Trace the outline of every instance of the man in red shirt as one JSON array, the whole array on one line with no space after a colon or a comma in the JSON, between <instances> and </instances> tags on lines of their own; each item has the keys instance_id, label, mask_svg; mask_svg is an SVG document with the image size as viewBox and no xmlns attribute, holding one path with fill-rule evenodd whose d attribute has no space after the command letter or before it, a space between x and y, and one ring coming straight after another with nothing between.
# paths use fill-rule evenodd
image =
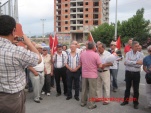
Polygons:
<instances>
[{"instance_id":1,"label":"man in red shirt","mask_svg":"<svg viewBox=\"0 0 151 113\"><path fill-rule=\"evenodd\" d=\"M131 50L132 40L133 39L129 39L128 42L129 43L125 46L124 51L125 55L127 55L125 54Z\"/></svg>"}]
</instances>

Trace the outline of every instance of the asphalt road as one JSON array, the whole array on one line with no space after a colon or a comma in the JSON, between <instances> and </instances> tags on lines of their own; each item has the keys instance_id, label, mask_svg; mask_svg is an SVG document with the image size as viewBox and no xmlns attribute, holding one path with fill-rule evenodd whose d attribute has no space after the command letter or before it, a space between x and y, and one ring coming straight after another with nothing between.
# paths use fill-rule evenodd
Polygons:
<instances>
[{"instance_id":1,"label":"asphalt road","mask_svg":"<svg viewBox=\"0 0 151 113\"><path fill-rule=\"evenodd\" d=\"M139 104L139 109L134 109L133 106L132 102L125 106L120 106L120 103L122 102L113 101L108 105L102 105L102 102L95 103L97 104L97 108L92 110L91 110L86 107L81 107L80 105L80 101L76 101L74 98L70 100L66 100L66 97L63 95L59 96L61 97L56 97L56 91L55 89L51 89L51 96L42 95L43 99L41 102L42 103L35 103L33 100L33 93L28 93L27 91L26 109L26 113L151 113L151 109L146 109L144 108L146 105L145 84L145 73L141 71L140 91ZM119 87L117 92L115 93L111 91L111 97L119 98L123 98L125 89L125 84L124 80L125 74L125 68L123 64L124 61L121 61L120 63L118 77L118 85Z\"/></svg>"}]
</instances>

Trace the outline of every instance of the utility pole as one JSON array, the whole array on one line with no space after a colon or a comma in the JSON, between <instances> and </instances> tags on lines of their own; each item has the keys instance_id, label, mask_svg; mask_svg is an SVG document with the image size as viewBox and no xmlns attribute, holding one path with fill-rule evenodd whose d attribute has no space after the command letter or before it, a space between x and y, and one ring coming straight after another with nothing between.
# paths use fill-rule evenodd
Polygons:
<instances>
[{"instance_id":1,"label":"utility pole","mask_svg":"<svg viewBox=\"0 0 151 113\"><path fill-rule=\"evenodd\" d=\"M19 23L18 10L18 0L15 0L14 7L14 17L17 23L18 21Z\"/></svg>"},{"instance_id":2,"label":"utility pole","mask_svg":"<svg viewBox=\"0 0 151 113\"><path fill-rule=\"evenodd\" d=\"M45 37L44 34L44 22L47 20L45 19L41 19L42 23L42 33L43 39Z\"/></svg>"},{"instance_id":3,"label":"utility pole","mask_svg":"<svg viewBox=\"0 0 151 113\"><path fill-rule=\"evenodd\" d=\"M1 14L1 1L0 3L0 16Z\"/></svg>"},{"instance_id":4,"label":"utility pole","mask_svg":"<svg viewBox=\"0 0 151 113\"><path fill-rule=\"evenodd\" d=\"M115 41L117 38L117 0L116 1L116 5L115 18Z\"/></svg>"}]
</instances>

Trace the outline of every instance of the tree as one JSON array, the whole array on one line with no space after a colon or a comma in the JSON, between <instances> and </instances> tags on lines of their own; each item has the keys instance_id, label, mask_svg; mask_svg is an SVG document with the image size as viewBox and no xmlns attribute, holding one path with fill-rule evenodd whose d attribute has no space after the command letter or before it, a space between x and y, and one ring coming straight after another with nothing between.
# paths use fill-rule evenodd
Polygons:
<instances>
[{"instance_id":1,"label":"tree","mask_svg":"<svg viewBox=\"0 0 151 113\"><path fill-rule=\"evenodd\" d=\"M109 43L113 40L114 32L114 25L113 24L109 25L108 23L105 23L101 25L96 28L93 28L95 29L91 31L93 37L95 42L98 41L100 41L106 44L111 44Z\"/></svg>"},{"instance_id":2,"label":"tree","mask_svg":"<svg viewBox=\"0 0 151 113\"><path fill-rule=\"evenodd\" d=\"M128 21L122 21L121 25L120 23L119 25L118 34L121 35L123 42L124 40L127 41L129 36L129 38L134 38L134 40L136 40L140 42L142 42L147 39L147 38L149 35L150 28L147 26L151 23L150 22L149 20L145 20L144 17L144 10L143 8L138 10L137 9L136 15L135 15L127 20Z\"/></svg>"}]
</instances>

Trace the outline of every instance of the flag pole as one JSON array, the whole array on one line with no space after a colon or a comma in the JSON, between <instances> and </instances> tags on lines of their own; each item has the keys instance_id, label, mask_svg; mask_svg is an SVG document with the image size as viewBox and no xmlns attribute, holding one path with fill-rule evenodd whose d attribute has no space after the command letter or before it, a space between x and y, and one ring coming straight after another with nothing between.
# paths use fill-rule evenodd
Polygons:
<instances>
[{"instance_id":1,"label":"flag pole","mask_svg":"<svg viewBox=\"0 0 151 113\"><path fill-rule=\"evenodd\" d=\"M53 50L54 46L55 38L56 33L55 31L54 35L52 48L52 53L54 52L54 48Z\"/></svg>"},{"instance_id":2,"label":"flag pole","mask_svg":"<svg viewBox=\"0 0 151 113\"><path fill-rule=\"evenodd\" d=\"M116 5L115 18L115 41L117 38L117 0L116 1Z\"/></svg>"}]
</instances>

